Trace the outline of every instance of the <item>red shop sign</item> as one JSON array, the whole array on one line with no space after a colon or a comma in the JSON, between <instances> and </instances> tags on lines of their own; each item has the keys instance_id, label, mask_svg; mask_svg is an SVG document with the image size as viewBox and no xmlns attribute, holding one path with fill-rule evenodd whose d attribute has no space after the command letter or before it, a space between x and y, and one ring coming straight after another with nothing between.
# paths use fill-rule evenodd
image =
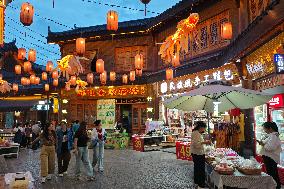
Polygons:
<instances>
[{"instance_id":1,"label":"red shop sign","mask_svg":"<svg viewBox=\"0 0 284 189\"><path fill-rule=\"evenodd\" d=\"M273 97L269 102L269 106L273 108L277 108L282 107L284 106L283 102L284 96L284 94L278 94L274 96Z\"/></svg>"}]
</instances>

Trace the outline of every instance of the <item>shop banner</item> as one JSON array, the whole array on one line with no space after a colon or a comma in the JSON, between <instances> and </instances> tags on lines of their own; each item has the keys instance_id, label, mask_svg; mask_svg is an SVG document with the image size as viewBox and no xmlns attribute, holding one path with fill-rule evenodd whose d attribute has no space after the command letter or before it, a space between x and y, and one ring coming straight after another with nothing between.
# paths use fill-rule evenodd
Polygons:
<instances>
[{"instance_id":1,"label":"shop banner","mask_svg":"<svg viewBox=\"0 0 284 189\"><path fill-rule=\"evenodd\" d=\"M273 108L277 108L284 107L283 98L284 98L284 94L278 94L274 96L273 97L269 102L269 107Z\"/></svg>"},{"instance_id":2,"label":"shop banner","mask_svg":"<svg viewBox=\"0 0 284 189\"><path fill-rule=\"evenodd\" d=\"M274 54L274 61L276 69L276 73L279 74L283 74L284 72L284 54Z\"/></svg>"},{"instance_id":3,"label":"shop banner","mask_svg":"<svg viewBox=\"0 0 284 189\"><path fill-rule=\"evenodd\" d=\"M97 103L97 120L101 120L102 126L103 128L108 129L113 129L115 124L115 99L108 99L106 100L98 100Z\"/></svg>"},{"instance_id":4,"label":"shop banner","mask_svg":"<svg viewBox=\"0 0 284 189\"><path fill-rule=\"evenodd\" d=\"M132 137L133 149L133 150L137 151L144 152L144 139L143 139L139 137Z\"/></svg>"},{"instance_id":5,"label":"shop banner","mask_svg":"<svg viewBox=\"0 0 284 189\"><path fill-rule=\"evenodd\" d=\"M177 159L188 160L188 161L192 161L192 158L190 150L190 143L188 142L176 142L176 155Z\"/></svg>"}]
</instances>

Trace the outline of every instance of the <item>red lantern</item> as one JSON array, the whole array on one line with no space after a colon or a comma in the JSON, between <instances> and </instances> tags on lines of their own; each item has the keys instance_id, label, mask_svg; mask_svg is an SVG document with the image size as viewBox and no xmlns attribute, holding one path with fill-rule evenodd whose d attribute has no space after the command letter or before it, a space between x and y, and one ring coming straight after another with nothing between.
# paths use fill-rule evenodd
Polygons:
<instances>
[{"instance_id":1,"label":"red lantern","mask_svg":"<svg viewBox=\"0 0 284 189\"><path fill-rule=\"evenodd\" d=\"M137 70L136 68L136 75L140 77L142 76L142 68L141 70Z\"/></svg>"},{"instance_id":2,"label":"red lantern","mask_svg":"<svg viewBox=\"0 0 284 189\"><path fill-rule=\"evenodd\" d=\"M70 81L71 85L75 86L76 84L76 80L77 80L76 76L71 76Z\"/></svg>"},{"instance_id":3,"label":"red lantern","mask_svg":"<svg viewBox=\"0 0 284 189\"><path fill-rule=\"evenodd\" d=\"M167 69L166 70L166 79L168 80L172 80L173 78L173 70L169 68Z\"/></svg>"},{"instance_id":4,"label":"red lantern","mask_svg":"<svg viewBox=\"0 0 284 189\"><path fill-rule=\"evenodd\" d=\"M107 15L107 30L111 30L116 31L118 30L118 13L115 11L112 10L108 12Z\"/></svg>"},{"instance_id":5,"label":"red lantern","mask_svg":"<svg viewBox=\"0 0 284 189\"><path fill-rule=\"evenodd\" d=\"M21 66L19 65L15 65L15 72L17 75L21 74Z\"/></svg>"},{"instance_id":6,"label":"red lantern","mask_svg":"<svg viewBox=\"0 0 284 189\"><path fill-rule=\"evenodd\" d=\"M76 49L77 55L82 56L85 52L85 38L77 38L76 41Z\"/></svg>"},{"instance_id":7,"label":"red lantern","mask_svg":"<svg viewBox=\"0 0 284 189\"><path fill-rule=\"evenodd\" d=\"M24 48L19 48L18 51L18 59L20 60L24 60L26 57L26 49Z\"/></svg>"},{"instance_id":8,"label":"red lantern","mask_svg":"<svg viewBox=\"0 0 284 189\"><path fill-rule=\"evenodd\" d=\"M228 40L232 39L232 23L230 22L226 22L222 24L221 29L221 37L226 40Z\"/></svg>"},{"instance_id":9,"label":"red lantern","mask_svg":"<svg viewBox=\"0 0 284 189\"><path fill-rule=\"evenodd\" d=\"M35 84L39 85L38 84L40 83L40 79L41 78L37 77L35 79Z\"/></svg>"},{"instance_id":10,"label":"red lantern","mask_svg":"<svg viewBox=\"0 0 284 189\"><path fill-rule=\"evenodd\" d=\"M127 84L128 82L128 75L126 74L125 73L122 77L122 82L123 84Z\"/></svg>"},{"instance_id":11,"label":"red lantern","mask_svg":"<svg viewBox=\"0 0 284 189\"><path fill-rule=\"evenodd\" d=\"M34 12L34 8L31 4L26 2L27 3L23 3L21 7L20 18L21 23L25 26L30 26L32 24L33 20Z\"/></svg>"},{"instance_id":12,"label":"red lantern","mask_svg":"<svg viewBox=\"0 0 284 189\"><path fill-rule=\"evenodd\" d=\"M135 81L135 71L130 71L130 79L129 77L130 81L133 81L131 82Z\"/></svg>"},{"instance_id":13,"label":"red lantern","mask_svg":"<svg viewBox=\"0 0 284 189\"><path fill-rule=\"evenodd\" d=\"M110 81L115 81L116 79L116 72L110 72Z\"/></svg>"},{"instance_id":14,"label":"red lantern","mask_svg":"<svg viewBox=\"0 0 284 189\"><path fill-rule=\"evenodd\" d=\"M104 61L102 59L98 59L96 62L96 72L101 74L102 73L104 72Z\"/></svg>"},{"instance_id":15,"label":"red lantern","mask_svg":"<svg viewBox=\"0 0 284 189\"><path fill-rule=\"evenodd\" d=\"M107 73L105 70L104 72L100 74L100 78L101 84L104 84L102 85L106 84L107 80Z\"/></svg>"},{"instance_id":16,"label":"red lantern","mask_svg":"<svg viewBox=\"0 0 284 189\"><path fill-rule=\"evenodd\" d=\"M143 55L141 54L137 54L135 57L135 69L140 70L143 68Z\"/></svg>"},{"instance_id":17,"label":"red lantern","mask_svg":"<svg viewBox=\"0 0 284 189\"><path fill-rule=\"evenodd\" d=\"M34 49L30 49L28 55L28 61L32 62L36 62L36 51Z\"/></svg>"},{"instance_id":18,"label":"red lantern","mask_svg":"<svg viewBox=\"0 0 284 189\"><path fill-rule=\"evenodd\" d=\"M58 79L54 78L56 79L53 79L53 86L56 86L54 87L58 86Z\"/></svg>"},{"instance_id":19,"label":"red lantern","mask_svg":"<svg viewBox=\"0 0 284 189\"><path fill-rule=\"evenodd\" d=\"M18 90L18 84L13 83L12 88L16 93Z\"/></svg>"},{"instance_id":20,"label":"red lantern","mask_svg":"<svg viewBox=\"0 0 284 189\"><path fill-rule=\"evenodd\" d=\"M45 84L44 87L44 88L46 92L49 91L49 84Z\"/></svg>"},{"instance_id":21,"label":"red lantern","mask_svg":"<svg viewBox=\"0 0 284 189\"><path fill-rule=\"evenodd\" d=\"M93 84L93 81L94 77L93 73L88 73L87 76L87 81L89 84Z\"/></svg>"},{"instance_id":22,"label":"red lantern","mask_svg":"<svg viewBox=\"0 0 284 189\"><path fill-rule=\"evenodd\" d=\"M53 65L52 61L48 61L46 66L46 70L47 72L51 72L53 69Z\"/></svg>"},{"instance_id":23,"label":"red lantern","mask_svg":"<svg viewBox=\"0 0 284 189\"><path fill-rule=\"evenodd\" d=\"M32 70L32 66L30 62L24 62L24 72L30 72Z\"/></svg>"},{"instance_id":24,"label":"red lantern","mask_svg":"<svg viewBox=\"0 0 284 189\"><path fill-rule=\"evenodd\" d=\"M22 85L26 85L27 81L27 78L25 77L21 77L21 83Z\"/></svg>"},{"instance_id":25,"label":"red lantern","mask_svg":"<svg viewBox=\"0 0 284 189\"><path fill-rule=\"evenodd\" d=\"M42 74L42 80L47 80L47 74L48 73L44 72Z\"/></svg>"},{"instance_id":26,"label":"red lantern","mask_svg":"<svg viewBox=\"0 0 284 189\"><path fill-rule=\"evenodd\" d=\"M31 83L29 78L27 78L26 81L26 85L30 85Z\"/></svg>"},{"instance_id":27,"label":"red lantern","mask_svg":"<svg viewBox=\"0 0 284 189\"><path fill-rule=\"evenodd\" d=\"M35 84L36 75L35 77L35 75L31 75L30 78L30 82L31 84Z\"/></svg>"},{"instance_id":28,"label":"red lantern","mask_svg":"<svg viewBox=\"0 0 284 189\"><path fill-rule=\"evenodd\" d=\"M175 67L181 66L180 65L179 55L176 53L173 58L172 61L172 65Z\"/></svg>"},{"instance_id":29,"label":"red lantern","mask_svg":"<svg viewBox=\"0 0 284 189\"><path fill-rule=\"evenodd\" d=\"M52 72L52 77L53 79L57 79L58 77L58 71L56 70Z\"/></svg>"}]
</instances>

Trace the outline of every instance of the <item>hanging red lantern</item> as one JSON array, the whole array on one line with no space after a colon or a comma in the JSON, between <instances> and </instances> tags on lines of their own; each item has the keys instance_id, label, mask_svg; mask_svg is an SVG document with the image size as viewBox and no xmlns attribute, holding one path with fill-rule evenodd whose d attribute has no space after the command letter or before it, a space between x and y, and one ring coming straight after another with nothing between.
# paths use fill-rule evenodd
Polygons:
<instances>
[{"instance_id":1,"label":"hanging red lantern","mask_svg":"<svg viewBox=\"0 0 284 189\"><path fill-rule=\"evenodd\" d=\"M115 81L116 79L116 72L112 71L111 73L110 71L110 81Z\"/></svg>"},{"instance_id":2,"label":"hanging red lantern","mask_svg":"<svg viewBox=\"0 0 284 189\"><path fill-rule=\"evenodd\" d=\"M13 83L12 87L13 91L18 92L18 84Z\"/></svg>"},{"instance_id":3,"label":"hanging red lantern","mask_svg":"<svg viewBox=\"0 0 284 189\"><path fill-rule=\"evenodd\" d=\"M52 61L48 61L46 66L46 70L47 72L51 72L53 69L53 62Z\"/></svg>"},{"instance_id":4,"label":"hanging red lantern","mask_svg":"<svg viewBox=\"0 0 284 189\"><path fill-rule=\"evenodd\" d=\"M128 75L126 74L125 73L122 77L122 82L123 84L127 84L128 82Z\"/></svg>"},{"instance_id":5,"label":"hanging red lantern","mask_svg":"<svg viewBox=\"0 0 284 189\"><path fill-rule=\"evenodd\" d=\"M169 68L167 69L166 70L166 79L168 80L172 80L173 78L173 70Z\"/></svg>"},{"instance_id":6,"label":"hanging red lantern","mask_svg":"<svg viewBox=\"0 0 284 189\"><path fill-rule=\"evenodd\" d=\"M135 69L140 70L143 68L143 55L141 54L137 54L135 57Z\"/></svg>"},{"instance_id":7,"label":"hanging red lantern","mask_svg":"<svg viewBox=\"0 0 284 189\"><path fill-rule=\"evenodd\" d=\"M33 69L32 68L31 62L24 62L24 72L29 72Z\"/></svg>"},{"instance_id":8,"label":"hanging red lantern","mask_svg":"<svg viewBox=\"0 0 284 189\"><path fill-rule=\"evenodd\" d=\"M76 51L78 56L82 56L85 52L85 38L77 38L76 41Z\"/></svg>"},{"instance_id":9,"label":"hanging red lantern","mask_svg":"<svg viewBox=\"0 0 284 189\"><path fill-rule=\"evenodd\" d=\"M35 83L37 86L40 82L40 79L41 78L37 77L35 79Z\"/></svg>"},{"instance_id":10,"label":"hanging red lantern","mask_svg":"<svg viewBox=\"0 0 284 189\"><path fill-rule=\"evenodd\" d=\"M45 84L44 87L45 91L48 92L49 90L49 84Z\"/></svg>"},{"instance_id":11,"label":"hanging red lantern","mask_svg":"<svg viewBox=\"0 0 284 189\"><path fill-rule=\"evenodd\" d=\"M142 68L141 70L137 70L136 68L136 75L139 77L143 76L142 75Z\"/></svg>"},{"instance_id":12,"label":"hanging red lantern","mask_svg":"<svg viewBox=\"0 0 284 189\"><path fill-rule=\"evenodd\" d=\"M101 84L104 84L102 85L106 84L107 80L107 73L105 70L104 72L100 74L100 78Z\"/></svg>"},{"instance_id":13,"label":"hanging red lantern","mask_svg":"<svg viewBox=\"0 0 284 189\"><path fill-rule=\"evenodd\" d=\"M32 62L36 62L36 50L32 49L30 49L28 53L28 61Z\"/></svg>"},{"instance_id":14,"label":"hanging red lantern","mask_svg":"<svg viewBox=\"0 0 284 189\"><path fill-rule=\"evenodd\" d=\"M76 84L76 80L77 80L76 76L71 76L70 81L71 85L75 86Z\"/></svg>"},{"instance_id":15,"label":"hanging red lantern","mask_svg":"<svg viewBox=\"0 0 284 189\"><path fill-rule=\"evenodd\" d=\"M22 74L21 73L21 66L19 65L15 65L15 73L18 75Z\"/></svg>"},{"instance_id":16,"label":"hanging red lantern","mask_svg":"<svg viewBox=\"0 0 284 189\"><path fill-rule=\"evenodd\" d=\"M54 87L58 86L58 79L56 78L54 79L53 80L53 86L56 86Z\"/></svg>"},{"instance_id":17,"label":"hanging red lantern","mask_svg":"<svg viewBox=\"0 0 284 189\"><path fill-rule=\"evenodd\" d=\"M52 72L52 77L53 79L57 79L58 77L58 71L56 70Z\"/></svg>"},{"instance_id":18,"label":"hanging red lantern","mask_svg":"<svg viewBox=\"0 0 284 189\"><path fill-rule=\"evenodd\" d=\"M29 3L25 2L27 3L23 3L21 7L20 18L21 23L25 26L30 26L33 22L34 11L34 7Z\"/></svg>"},{"instance_id":19,"label":"hanging red lantern","mask_svg":"<svg viewBox=\"0 0 284 189\"><path fill-rule=\"evenodd\" d=\"M230 22L226 22L222 24L221 27L221 37L226 40L228 40L232 39L232 23Z\"/></svg>"},{"instance_id":20,"label":"hanging red lantern","mask_svg":"<svg viewBox=\"0 0 284 189\"><path fill-rule=\"evenodd\" d=\"M88 73L87 76L87 81L89 84L93 84L94 77L93 73Z\"/></svg>"},{"instance_id":21,"label":"hanging red lantern","mask_svg":"<svg viewBox=\"0 0 284 189\"><path fill-rule=\"evenodd\" d=\"M42 80L47 80L47 74L48 73L44 72L42 74Z\"/></svg>"},{"instance_id":22,"label":"hanging red lantern","mask_svg":"<svg viewBox=\"0 0 284 189\"><path fill-rule=\"evenodd\" d=\"M179 55L176 53L173 58L172 61L172 65L175 67L181 66L180 65Z\"/></svg>"},{"instance_id":23,"label":"hanging red lantern","mask_svg":"<svg viewBox=\"0 0 284 189\"><path fill-rule=\"evenodd\" d=\"M134 80L135 82L135 71L130 71L130 75L129 80L133 82Z\"/></svg>"},{"instance_id":24,"label":"hanging red lantern","mask_svg":"<svg viewBox=\"0 0 284 189\"><path fill-rule=\"evenodd\" d=\"M26 81L26 85L30 85L31 83L29 78L27 78Z\"/></svg>"},{"instance_id":25,"label":"hanging red lantern","mask_svg":"<svg viewBox=\"0 0 284 189\"><path fill-rule=\"evenodd\" d=\"M25 77L21 77L21 83L22 85L26 85L27 78Z\"/></svg>"},{"instance_id":26,"label":"hanging red lantern","mask_svg":"<svg viewBox=\"0 0 284 189\"><path fill-rule=\"evenodd\" d=\"M26 56L26 49L24 48L19 48L18 51L18 59L21 60L25 60Z\"/></svg>"},{"instance_id":27,"label":"hanging red lantern","mask_svg":"<svg viewBox=\"0 0 284 189\"><path fill-rule=\"evenodd\" d=\"M102 59L98 59L96 62L96 72L101 74L102 73L104 72L104 61Z\"/></svg>"},{"instance_id":28,"label":"hanging red lantern","mask_svg":"<svg viewBox=\"0 0 284 189\"><path fill-rule=\"evenodd\" d=\"M111 30L116 31L118 30L118 13L116 11L110 10L107 14L107 30Z\"/></svg>"},{"instance_id":29,"label":"hanging red lantern","mask_svg":"<svg viewBox=\"0 0 284 189\"><path fill-rule=\"evenodd\" d=\"M30 82L31 84L35 84L36 75L35 77L35 75L31 75L30 78Z\"/></svg>"}]
</instances>

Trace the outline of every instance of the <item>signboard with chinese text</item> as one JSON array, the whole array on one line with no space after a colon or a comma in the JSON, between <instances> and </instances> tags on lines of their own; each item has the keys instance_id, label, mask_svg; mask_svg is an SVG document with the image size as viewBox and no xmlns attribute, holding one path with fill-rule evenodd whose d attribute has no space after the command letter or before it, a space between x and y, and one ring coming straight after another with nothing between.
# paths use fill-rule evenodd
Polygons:
<instances>
[{"instance_id":1,"label":"signboard with chinese text","mask_svg":"<svg viewBox=\"0 0 284 189\"><path fill-rule=\"evenodd\" d=\"M110 87L89 88L88 88L84 90L79 90L77 94L78 97L88 97L107 98L114 98L133 97L146 97L147 95L147 86L145 85L127 85L129 86Z\"/></svg>"},{"instance_id":2,"label":"signboard with chinese text","mask_svg":"<svg viewBox=\"0 0 284 189\"><path fill-rule=\"evenodd\" d=\"M104 128L108 129L112 129L114 128L115 120L115 99L105 99L101 100L98 100L97 103L97 120L101 120L102 126Z\"/></svg>"},{"instance_id":3,"label":"signboard with chinese text","mask_svg":"<svg viewBox=\"0 0 284 189\"><path fill-rule=\"evenodd\" d=\"M188 142L181 142L177 141L176 144L176 155L177 159L188 160L188 161L192 161L192 158L190 150L190 143Z\"/></svg>"},{"instance_id":4,"label":"signboard with chinese text","mask_svg":"<svg viewBox=\"0 0 284 189\"><path fill-rule=\"evenodd\" d=\"M58 113L59 107L59 103L58 98L53 98L53 113Z\"/></svg>"},{"instance_id":5,"label":"signboard with chinese text","mask_svg":"<svg viewBox=\"0 0 284 189\"><path fill-rule=\"evenodd\" d=\"M284 94L278 94L274 96L273 97L269 102L269 107L274 108L284 107L283 98L284 98Z\"/></svg>"},{"instance_id":6,"label":"signboard with chinese text","mask_svg":"<svg viewBox=\"0 0 284 189\"><path fill-rule=\"evenodd\" d=\"M165 81L160 83L159 88L160 86L159 92L161 95L177 93L187 92L193 89L199 85L205 82L207 82L211 79L216 80L230 81L233 84L238 84L240 83L237 69L235 65L233 64L223 65L222 67L210 70L199 72L195 74L192 74L176 78L170 81Z\"/></svg>"},{"instance_id":7,"label":"signboard with chinese text","mask_svg":"<svg viewBox=\"0 0 284 189\"><path fill-rule=\"evenodd\" d=\"M284 54L274 54L274 60L276 71L276 73L280 74L284 73Z\"/></svg>"}]
</instances>

